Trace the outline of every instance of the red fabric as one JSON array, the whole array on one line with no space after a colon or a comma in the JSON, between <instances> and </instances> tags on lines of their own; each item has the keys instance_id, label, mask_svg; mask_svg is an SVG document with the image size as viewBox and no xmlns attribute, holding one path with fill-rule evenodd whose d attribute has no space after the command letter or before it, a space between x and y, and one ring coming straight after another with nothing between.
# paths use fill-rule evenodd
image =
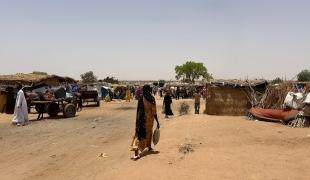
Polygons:
<instances>
[{"instance_id":1,"label":"red fabric","mask_svg":"<svg viewBox=\"0 0 310 180\"><path fill-rule=\"evenodd\" d=\"M299 113L298 112L297 110L290 109L288 110L270 109L254 108L254 107L250 109L249 112L255 116L263 118L269 118L277 120L285 120L289 117L295 116Z\"/></svg>"}]
</instances>

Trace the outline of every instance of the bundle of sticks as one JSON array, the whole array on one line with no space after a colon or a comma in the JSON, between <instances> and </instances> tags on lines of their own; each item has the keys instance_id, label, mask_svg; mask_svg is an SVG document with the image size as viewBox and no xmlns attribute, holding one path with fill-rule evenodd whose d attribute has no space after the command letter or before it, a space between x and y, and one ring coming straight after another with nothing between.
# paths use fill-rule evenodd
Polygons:
<instances>
[{"instance_id":1,"label":"bundle of sticks","mask_svg":"<svg viewBox=\"0 0 310 180\"><path fill-rule=\"evenodd\" d=\"M268 86L266 92L263 96L261 100L259 105L263 108L274 109L281 109L283 108L283 104L287 94L290 91L292 91L292 87L293 87L291 82L285 82L287 83L283 83L277 86Z\"/></svg>"},{"instance_id":2,"label":"bundle of sticks","mask_svg":"<svg viewBox=\"0 0 310 180\"><path fill-rule=\"evenodd\" d=\"M304 117L297 117L297 118L289 122L288 125L295 128L303 128L310 127L310 120L308 118Z\"/></svg>"},{"instance_id":3,"label":"bundle of sticks","mask_svg":"<svg viewBox=\"0 0 310 180\"><path fill-rule=\"evenodd\" d=\"M255 91L249 84L249 88L246 93L249 100L253 107L258 107L268 109L282 109L283 104L286 96L289 91L292 91L292 87L293 87L291 82L286 82L276 86L267 86L267 87L265 92L259 92Z\"/></svg>"}]
</instances>

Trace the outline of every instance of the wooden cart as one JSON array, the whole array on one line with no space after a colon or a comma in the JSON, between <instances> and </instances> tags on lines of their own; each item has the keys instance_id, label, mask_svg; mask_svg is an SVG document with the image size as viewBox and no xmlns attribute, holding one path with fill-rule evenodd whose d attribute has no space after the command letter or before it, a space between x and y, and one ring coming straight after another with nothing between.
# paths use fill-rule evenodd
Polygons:
<instances>
[{"instance_id":1,"label":"wooden cart","mask_svg":"<svg viewBox=\"0 0 310 180\"><path fill-rule=\"evenodd\" d=\"M67 118L75 117L77 111L76 104L72 100L64 99L55 99L57 100L49 101L32 101L30 102L30 106L34 106L37 111L37 112L42 113L42 108L49 116L53 117L57 116L60 112L63 112L64 117Z\"/></svg>"},{"instance_id":2,"label":"wooden cart","mask_svg":"<svg viewBox=\"0 0 310 180\"><path fill-rule=\"evenodd\" d=\"M100 101L98 93L96 90L82 90L78 92L82 95L81 96L80 98L81 98L83 103L87 103L87 106L89 102L91 102L95 103L95 106L99 107L100 105Z\"/></svg>"}]
</instances>

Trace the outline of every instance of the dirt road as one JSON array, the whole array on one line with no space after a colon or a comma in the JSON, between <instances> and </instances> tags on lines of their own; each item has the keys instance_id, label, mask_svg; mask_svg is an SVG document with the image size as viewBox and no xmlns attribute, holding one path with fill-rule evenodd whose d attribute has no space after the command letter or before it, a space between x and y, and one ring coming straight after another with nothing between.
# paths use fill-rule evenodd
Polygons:
<instances>
[{"instance_id":1,"label":"dirt road","mask_svg":"<svg viewBox=\"0 0 310 180\"><path fill-rule=\"evenodd\" d=\"M63 179L67 180L96 179L176 179L180 180L187 179L310 179L310 158L309 154L310 142L310 129L294 129L278 124L262 122L247 121L242 117L221 117L192 114L165 120L160 112L161 108L158 105L158 114L160 114L161 128L161 140L154 153L150 154L135 162L129 159L133 155L129 150L129 145L133 134L136 108L136 102L127 103L123 102L103 103L100 108L87 108L72 119L50 119L34 122L27 126L21 127L14 127L9 124L10 116L0 114L0 179L11 180L18 179ZM179 153L179 147L187 147L188 153ZM174 109L179 105L175 102Z\"/></svg>"},{"instance_id":2,"label":"dirt road","mask_svg":"<svg viewBox=\"0 0 310 180\"><path fill-rule=\"evenodd\" d=\"M31 125L20 127L13 127L6 123L2 124L0 132L1 141L0 148L0 175L1 179L54 179L58 178L63 179L91 179L97 176L95 172L101 172L108 171L118 159L113 157L128 159L129 137L132 133L132 129L135 116L135 104L116 102L104 105L100 108L85 108L84 112L79 113L78 117L71 119L48 119L36 122L32 122ZM109 157L99 157L102 153Z\"/></svg>"}]
</instances>

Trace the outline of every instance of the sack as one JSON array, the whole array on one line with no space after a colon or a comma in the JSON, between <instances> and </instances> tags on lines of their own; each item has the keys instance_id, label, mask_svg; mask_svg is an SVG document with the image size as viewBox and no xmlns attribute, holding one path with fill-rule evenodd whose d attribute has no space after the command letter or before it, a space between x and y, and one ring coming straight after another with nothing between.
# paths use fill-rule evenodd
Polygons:
<instances>
[{"instance_id":1,"label":"sack","mask_svg":"<svg viewBox=\"0 0 310 180\"><path fill-rule=\"evenodd\" d=\"M158 144L160 137L160 131L157 127L154 131L153 136L153 144L156 145Z\"/></svg>"}]
</instances>

